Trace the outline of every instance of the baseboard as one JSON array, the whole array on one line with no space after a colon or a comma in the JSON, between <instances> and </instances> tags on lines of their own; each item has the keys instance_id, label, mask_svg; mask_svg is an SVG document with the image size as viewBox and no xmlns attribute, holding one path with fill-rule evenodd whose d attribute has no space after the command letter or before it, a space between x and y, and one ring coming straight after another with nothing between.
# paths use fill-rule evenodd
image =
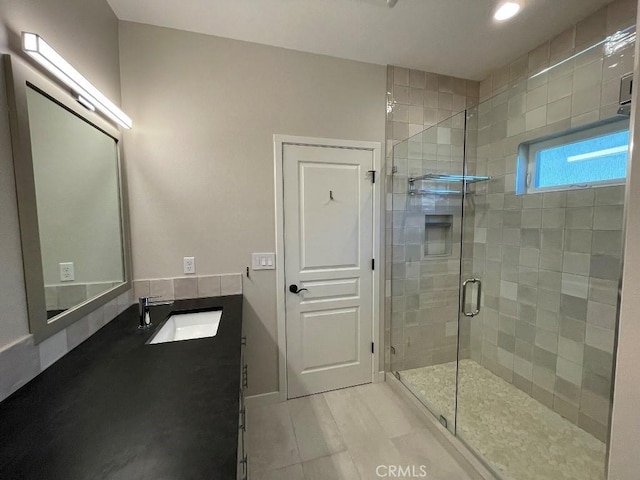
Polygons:
<instances>
[{"instance_id":1,"label":"baseboard","mask_svg":"<svg viewBox=\"0 0 640 480\"><path fill-rule=\"evenodd\" d=\"M385 372L383 371L378 371L380 372L375 372L373 376L373 383L381 383L385 381Z\"/></svg>"},{"instance_id":2,"label":"baseboard","mask_svg":"<svg viewBox=\"0 0 640 480\"><path fill-rule=\"evenodd\" d=\"M427 421L427 425L431 431L450 454L455 458L458 463L467 473L474 480L499 480L494 473L489 470L467 447L438 421L418 399L396 378L392 375L386 375L386 382L395 392L409 401L424 417Z\"/></svg>"},{"instance_id":3,"label":"baseboard","mask_svg":"<svg viewBox=\"0 0 640 480\"><path fill-rule=\"evenodd\" d=\"M258 407L279 403L282 401L280 397L280 392L276 391L277 392L272 392L256 395L246 397L245 400L246 405L253 408Z\"/></svg>"}]
</instances>

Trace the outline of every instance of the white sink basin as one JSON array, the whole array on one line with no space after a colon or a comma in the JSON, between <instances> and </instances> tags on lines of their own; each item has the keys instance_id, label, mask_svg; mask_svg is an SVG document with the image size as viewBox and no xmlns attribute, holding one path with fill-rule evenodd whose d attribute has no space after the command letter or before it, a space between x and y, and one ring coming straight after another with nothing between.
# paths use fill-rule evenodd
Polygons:
<instances>
[{"instance_id":1,"label":"white sink basin","mask_svg":"<svg viewBox=\"0 0 640 480\"><path fill-rule=\"evenodd\" d=\"M148 344L154 344L209 337L213 337L217 334L218 328L221 320L222 310L216 310L214 311L208 311L192 313L177 313L170 316L166 322L154 336Z\"/></svg>"}]
</instances>

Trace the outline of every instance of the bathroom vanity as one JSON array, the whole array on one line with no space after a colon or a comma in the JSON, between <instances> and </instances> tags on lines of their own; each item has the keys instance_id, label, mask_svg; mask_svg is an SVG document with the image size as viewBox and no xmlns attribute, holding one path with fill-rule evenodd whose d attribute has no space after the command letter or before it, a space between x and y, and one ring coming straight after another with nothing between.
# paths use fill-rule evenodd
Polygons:
<instances>
[{"instance_id":1,"label":"bathroom vanity","mask_svg":"<svg viewBox=\"0 0 640 480\"><path fill-rule=\"evenodd\" d=\"M243 358L244 340L242 336L242 295L178 301L151 309L152 328L140 330L137 306L131 307L45 371L0 404L0 479L173 479L246 479L246 456L244 452L244 425L243 388L247 381ZM222 316L217 333L214 337L154 344L147 343L172 312L208 309L222 309Z\"/></svg>"}]
</instances>

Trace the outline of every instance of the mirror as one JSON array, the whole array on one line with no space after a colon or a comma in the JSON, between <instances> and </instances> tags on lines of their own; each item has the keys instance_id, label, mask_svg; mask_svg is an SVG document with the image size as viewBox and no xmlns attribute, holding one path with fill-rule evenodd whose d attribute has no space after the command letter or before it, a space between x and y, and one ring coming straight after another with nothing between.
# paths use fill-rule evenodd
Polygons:
<instances>
[{"instance_id":1,"label":"mirror","mask_svg":"<svg viewBox=\"0 0 640 480\"><path fill-rule=\"evenodd\" d=\"M14 160L30 330L37 343L65 328L130 289L130 264L126 199L120 159L120 135L118 130L95 113L83 108L69 92L18 59L11 60L7 55L6 62Z\"/></svg>"},{"instance_id":2,"label":"mirror","mask_svg":"<svg viewBox=\"0 0 640 480\"><path fill-rule=\"evenodd\" d=\"M27 86L27 100L34 180L47 315L48 321L54 321L57 315L122 283L124 279L117 144L116 140L66 109L31 86Z\"/></svg>"}]
</instances>

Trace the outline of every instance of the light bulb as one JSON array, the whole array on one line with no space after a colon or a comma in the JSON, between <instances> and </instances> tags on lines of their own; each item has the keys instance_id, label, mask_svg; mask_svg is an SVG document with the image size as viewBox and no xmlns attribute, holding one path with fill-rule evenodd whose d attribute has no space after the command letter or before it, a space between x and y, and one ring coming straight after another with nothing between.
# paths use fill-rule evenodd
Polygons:
<instances>
[{"instance_id":1,"label":"light bulb","mask_svg":"<svg viewBox=\"0 0 640 480\"><path fill-rule=\"evenodd\" d=\"M501 4L497 9L494 14L494 19L498 21L504 21L509 19L513 17L518 14L521 9L520 3L508 1Z\"/></svg>"}]
</instances>

